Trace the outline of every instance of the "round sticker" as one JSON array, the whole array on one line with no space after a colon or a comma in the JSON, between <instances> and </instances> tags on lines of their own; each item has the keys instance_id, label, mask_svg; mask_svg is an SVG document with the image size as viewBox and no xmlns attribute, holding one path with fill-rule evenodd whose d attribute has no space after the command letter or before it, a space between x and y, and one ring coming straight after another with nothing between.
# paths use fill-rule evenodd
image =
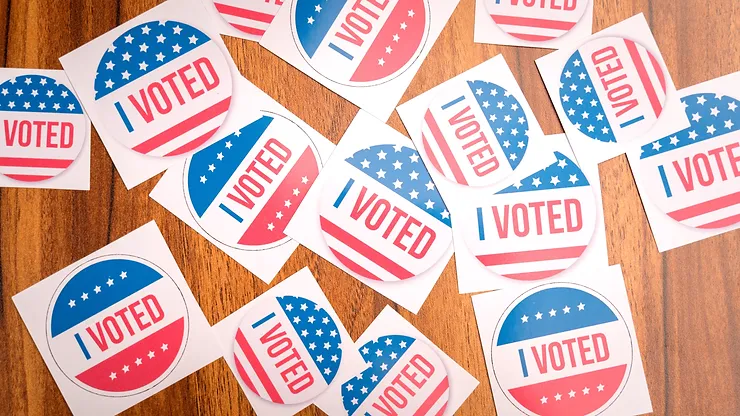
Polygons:
<instances>
[{"instance_id":1,"label":"round sticker","mask_svg":"<svg viewBox=\"0 0 740 416\"><path fill-rule=\"evenodd\" d=\"M430 18L428 0L367 1L333 0L329 2L318 2L314 0L297 0L293 3L292 18L294 39L305 60L317 72L330 80L339 84L355 86L368 86L384 83L404 73L418 58L428 37Z\"/></svg>"},{"instance_id":2,"label":"round sticker","mask_svg":"<svg viewBox=\"0 0 740 416\"><path fill-rule=\"evenodd\" d=\"M168 376L178 363L184 351L188 337L189 321L187 304L176 282L157 266L141 258L123 255L111 255L92 260L76 268L62 283L53 296L47 317L47 342L53 359L68 379L87 391L100 395L117 397L134 395L154 387Z\"/></svg>"},{"instance_id":3,"label":"round sticker","mask_svg":"<svg viewBox=\"0 0 740 416\"><path fill-rule=\"evenodd\" d=\"M388 335L377 338L367 343L359 350L370 367L343 384L341 391L344 407L349 416L362 415L443 415L449 399L449 380L444 364L436 352L423 341L404 335Z\"/></svg>"},{"instance_id":4,"label":"round sticker","mask_svg":"<svg viewBox=\"0 0 740 416\"><path fill-rule=\"evenodd\" d=\"M80 103L69 88L55 79L43 75L29 74L12 78L0 84L0 118L4 126L3 133L4 137L0 143L0 173L12 179L25 182L38 182L55 177L71 166L81 151L87 134L87 122Z\"/></svg>"},{"instance_id":5,"label":"round sticker","mask_svg":"<svg viewBox=\"0 0 740 416\"><path fill-rule=\"evenodd\" d=\"M510 305L498 323L493 338L491 354L496 381L510 402L527 415L540 416L565 414L579 416L599 414L612 404L622 391L628 379L633 361L632 340L627 324L617 309L605 298L598 293L580 285L559 283L540 286L525 293Z\"/></svg>"},{"instance_id":6,"label":"round sticker","mask_svg":"<svg viewBox=\"0 0 740 416\"><path fill-rule=\"evenodd\" d=\"M613 142L631 139L648 131L658 119L666 99L666 74L657 58L644 47L631 40L619 37L605 37L593 40L580 47L568 60L560 78L560 100L567 117L574 127L590 138L603 142Z\"/></svg>"},{"instance_id":7,"label":"round sticker","mask_svg":"<svg viewBox=\"0 0 740 416\"><path fill-rule=\"evenodd\" d=\"M213 3L223 19L233 27L246 35L247 38L258 40L262 37L283 3L283 0L214 0Z\"/></svg>"},{"instance_id":8,"label":"round sticker","mask_svg":"<svg viewBox=\"0 0 740 416\"><path fill-rule=\"evenodd\" d=\"M368 279L391 282L405 280L416 276L429 269L440 260L452 242L450 215L445 206L418 154L414 149L402 145L382 144L363 149L338 164L324 186L319 208L320 224L326 244L337 259L348 269L358 275Z\"/></svg>"},{"instance_id":9,"label":"round sticker","mask_svg":"<svg viewBox=\"0 0 740 416\"><path fill-rule=\"evenodd\" d=\"M253 392L263 399L279 404L295 404L311 400L326 390L336 375L342 360L342 340L337 325L327 311L315 303L302 297L285 296L271 299L250 310L239 325L234 343L234 361L241 381Z\"/></svg>"},{"instance_id":10,"label":"round sticker","mask_svg":"<svg viewBox=\"0 0 740 416\"><path fill-rule=\"evenodd\" d=\"M461 81L454 81L435 98L426 113L422 123L423 145L428 160L434 168L448 179L459 184L473 186L487 186L495 184L509 175L517 168L527 150L529 130L527 116L520 102L507 90L493 83L482 81Z\"/></svg>"},{"instance_id":11,"label":"round sticker","mask_svg":"<svg viewBox=\"0 0 740 416\"><path fill-rule=\"evenodd\" d=\"M739 101L733 97L712 93L700 93L684 97L682 101L691 123L690 127L648 144L642 146L640 160L641 180L648 188L647 194L654 204L671 218L687 226L704 229L718 229L740 223L740 124Z\"/></svg>"},{"instance_id":12,"label":"round sticker","mask_svg":"<svg viewBox=\"0 0 740 416\"><path fill-rule=\"evenodd\" d=\"M485 199L468 212L468 222L464 228L465 240L469 248L481 264L494 273L511 279L532 281L552 277L573 265L585 251L594 233L597 214L595 197L586 177L577 165L563 154L555 151L556 162Z\"/></svg>"},{"instance_id":13,"label":"round sticker","mask_svg":"<svg viewBox=\"0 0 740 416\"><path fill-rule=\"evenodd\" d=\"M231 102L232 84L228 61L217 43L199 30L187 24L175 21L153 21L138 25L118 37L102 56L95 79L95 101L109 133L125 146L141 154L160 157L176 156L194 151L206 142L218 129L226 117Z\"/></svg>"},{"instance_id":14,"label":"round sticker","mask_svg":"<svg viewBox=\"0 0 740 416\"><path fill-rule=\"evenodd\" d=\"M589 4L589 0L485 0L486 7L491 17L501 30L514 37L525 41L538 42L548 41L559 37L569 32L582 18Z\"/></svg>"},{"instance_id":15,"label":"round sticker","mask_svg":"<svg viewBox=\"0 0 740 416\"><path fill-rule=\"evenodd\" d=\"M186 162L183 182L186 199L192 215L207 234L216 240L230 247L245 250L262 250L275 247L291 240L284 233L285 228L316 178L321 161L313 142L303 129L285 117L270 112L262 112L261 118L199 151Z\"/></svg>"}]
</instances>

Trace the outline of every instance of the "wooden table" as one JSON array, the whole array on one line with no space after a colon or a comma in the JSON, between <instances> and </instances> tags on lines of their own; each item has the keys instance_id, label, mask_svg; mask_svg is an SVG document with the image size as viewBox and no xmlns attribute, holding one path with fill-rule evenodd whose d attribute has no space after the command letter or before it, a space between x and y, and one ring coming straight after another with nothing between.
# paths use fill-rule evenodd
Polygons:
<instances>
[{"instance_id":1,"label":"wooden table","mask_svg":"<svg viewBox=\"0 0 740 416\"><path fill-rule=\"evenodd\" d=\"M11 301L11 296L155 218L207 318L214 324L269 288L147 196L160 176L127 192L97 134L93 132L91 190L87 192L5 189L0 190L0 415L35 414L63 415L70 412ZM657 251L625 158L621 157L600 166L611 265L622 263L655 414L677 415L740 415L740 272L740 232L730 233L660 255ZM740 3L736 0L595 0L594 30L605 28L639 12L645 13L678 89L740 70ZM0 0L0 63L8 67L61 68L57 58L156 5L155 0ZM404 97L402 102L500 53L504 54L546 134L562 131L534 63L546 50L477 45L473 43L474 0L462 0ZM358 109L254 43L226 37L226 42L239 68L246 77L331 140L337 143ZM418 315L397 308L400 313L479 380L481 384L459 411L462 415L493 415L494 407L470 297L457 294L453 259ZM252 414L251 408L226 364L221 359L129 410L126 414ZM358 337L389 301L301 246L272 284L307 266L312 270L353 338ZM389 125L406 133L395 112ZM322 414L311 406L305 414Z\"/></svg>"}]
</instances>

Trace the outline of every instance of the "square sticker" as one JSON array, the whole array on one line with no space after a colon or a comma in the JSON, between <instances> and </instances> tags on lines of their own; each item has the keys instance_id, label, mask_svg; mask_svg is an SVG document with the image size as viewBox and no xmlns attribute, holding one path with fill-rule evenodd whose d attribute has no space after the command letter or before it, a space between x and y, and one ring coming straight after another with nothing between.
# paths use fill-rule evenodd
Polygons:
<instances>
[{"instance_id":1,"label":"square sticker","mask_svg":"<svg viewBox=\"0 0 740 416\"><path fill-rule=\"evenodd\" d=\"M221 34L258 42L262 37L282 5L284 0L202 0L205 7L214 18L214 25Z\"/></svg>"},{"instance_id":2,"label":"square sticker","mask_svg":"<svg viewBox=\"0 0 740 416\"><path fill-rule=\"evenodd\" d=\"M333 144L248 81L240 77L237 81L237 89L232 106L238 117L230 117L210 145L170 167L149 195L266 283L271 281L299 244L284 234L284 230L334 148Z\"/></svg>"},{"instance_id":3,"label":"square sticker","mask_svg":"<svg viewBox=\"0 0 740 416\"><path fill-rule=\"evenodd\" d=\"M634 415L652 413L652 406L621 269L619 265L582 273L580 279L571 283L553 282L524 290L508 289L473 296L473 302L497 414L502 415L587 414L614 415Z\"/></svg>"},{"instance_id":4,"label":"square sticker","mask_svg":"<svg viewBox=\"0 0 740 416\"><path fill-rule=\"evenodd\" d=\"M388 119L458 4L460 0L403 0L394 2L336 0L319 4L313 0L287 0L275 17L272 24L262 38L260 44L332 91L383 121Z\"/></svg>"},{"instance_id":5,"label":"square sticker","mask_svg":"<svg viewBox=\"0 0 740 416\"><path fill-rule=\"evenodd\" d=\"M50 372L73 414L115 415L123 411L191 374L220 357L218 342L214 339L210 325L198 305L155 223L151 222L67 267L14 296L13 301Z\"/></svg>"}]
</instances>

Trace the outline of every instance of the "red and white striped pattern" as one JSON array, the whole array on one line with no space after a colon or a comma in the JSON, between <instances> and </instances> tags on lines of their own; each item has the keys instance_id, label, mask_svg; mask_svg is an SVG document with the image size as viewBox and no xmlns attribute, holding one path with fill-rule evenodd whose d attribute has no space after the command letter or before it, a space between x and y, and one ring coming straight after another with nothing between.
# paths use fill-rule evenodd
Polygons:
<instances>
[{"instance_id":1,"label":"red and white striped pattern","mask_svg":"<svg viewBox=\"0 0 740 416\"><path fill-rule=\"evenodd\" d=\"M534 5L526 6L527 0L486 0L487 9L492 19L503 31L516 38L527 41L536 42L544 42L560 37L572 29L583 16L588 6L589 0L570 0L563 2L559 0L556 4L558 9L550 9L550 0L544 1L545 8L541 7L540 0L536 1Z\"/></svg>"},{"instance_id":2,"label":"red and white striped pattern","mask_svg":"<svg viewBox=\"0 0 740 416\"><path fill-rule=\"evenodd\" d=\"M666 98L666 80L662 69L656 58L644 47L628 39L623 40L636 70L642 86L648 97L651 107L656 118L660 115L664 103Z\"/></svg>"},{"instance_id":3,"label":"red and white striped pattern","mask_svg":"<svg viewBox=\"0 0 740 416\"><path fill-rule=\"evenodd\" d=\"M274 18L282 4L282 0L215 0L214 5L223 18L233 27L243 33L245 38L258 41L262 37Z\"/></svg>"},{"instance_id":4,"label":"red and white striped pattern","mask_svg":"<svg viewBox=\"0 0 740 416\"><path fill-rule=\"evenodd\" d=\"M454 180L458 183L464 185L469 185L466 176L457 162L457 159L446 140L442 131L431 110L427 110L422 127L422 136L424 151L428 159L435 169L446 177ZM483 125L482 128L487 128L487 125Z\"/></svg>"}]
</instances>

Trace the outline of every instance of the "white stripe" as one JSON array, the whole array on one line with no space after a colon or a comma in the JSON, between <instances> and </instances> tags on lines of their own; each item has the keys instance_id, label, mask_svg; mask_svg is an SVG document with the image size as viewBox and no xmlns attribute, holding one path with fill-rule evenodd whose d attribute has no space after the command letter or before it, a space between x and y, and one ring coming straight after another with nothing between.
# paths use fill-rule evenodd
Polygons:
<instances>
[{"instance_id":1,"label":"white stripe","mask_svg":"<svg viewBox=\"0 0 740 416\"><path fill-rule=\"evenodd\" d=\"M558 29L540 28L529 26L507 25L499 25L500 28L508 33L525 34L529 34L541 36L556 37L561 36L568 31Z\"/></svg>"},{"instance_id":2,"label":"white stripe","mask_svg":"<svg viewBox=\"0 0 740 416\"><path fill-rule=\"evenodd\" d=\"M155 149L147 153L148 156L163 156L189 143L204 134L214 129L218 129L221 125L226 116L227 112L225 112L220 115L210 120L205 123L201 124Z\"/></svg>"},{"instance_id":3,"label":"white stripe","mask_svg":"<svg viewBox=\"0 0 740 416\"><path fill-rule=\"evenodd\" d=\"M666 97L666 95L663 91L660 81L650 58L650 54L648 50L640 45L636 44L638 50L649 78L652 84L655 93L662 108Z\"/></svg>"},{"instance_id":4,"label":"white stripe","mask_svg":"<svg viewBox=\"0 0 740 416\"><path fill-rule=\"evenodd\" d=\"M259 396L265 398L269 398L268 394L246 356L237 342L235 341L234 353L238 359L242 366L242 367L252 383L257 392ZM244 385L245 388L248 389L247 384L241 377L237 372L240 380Z\"/></svg>"},{"instance_id":5,"label":"white stripe","mask_svg":"<svg viewBox=\"0 0 740 416\"><path fill-rule=\"evenodd\" d=\"M446 406L448 402L449 396L449 378L448 380L448 388L443 391L438 399L432 406L426 414L429 415L435 415L440 412L440 410Z\"/></svg>"},{"instance_id":6,"label":"white stripe","mask_svg":"<svg viewBox=\"0 0 740 416\"><path fill-rule=\"evenodd\" d=\"M238 16L230 15L222 13L222 15L226 20L229 23L233 25L247 26L248 27L266 31L270 25L270 23L260 21L246 18ZM236 29L241 30L240 27Z\"/></svg>"},{"instance_id":7,"label":"white stripe","mask_svg":"<svg viewBox=\"0 0 740 416\"><path fill-rule=\"evenodd\" d=\"M385 270L371 260L365 257L335 238L324 232L324 238L326 239L327 245L359 265L377 277L386 281L398 281L401 280ZM349 273L355 275L355 273L351 272Z\"/></svg>"},{"instance_id":8,"label":"white stripe","mask_svg":"<svg viewBox=\"0 0 740 416\"><path fill-rule=\"evenodd\" d=\"M568 258L566 259L552 260L518 263L494 266L489 266L488 269L491 270L500 275L504 275L554 270L564 270L571 266L578 258Z\"/></svg>"},{"instance_id":9,"label":"white stripe","mask_svg":"<svg viewBox=\"0 0 740 416\"><path fill-rule=\"evenodd\" d=\"M65 170L60 168L52 168L30 167L22 167L4 166L0 168L0 173L7 175L19 174L24 175L33 175L54 176L59 174Z\"/></svg>"},{"instance_id":10,"label":"white stripe","mask_svg":"<svg viewBox=\"0 0 740 416\"><path fill-rule=\"evenodd\" d=\"M426 138L429 149L433 154L438 163L440 169L446 178L454 180L455 177L440 148L426 121L423 121L422 128L423 137ZM426 149L419 149L422 151L426 154ZM432 164L431 169L436 169ZM426 159L429 159L428 155Z\"/></svg>"}]
</instances>

